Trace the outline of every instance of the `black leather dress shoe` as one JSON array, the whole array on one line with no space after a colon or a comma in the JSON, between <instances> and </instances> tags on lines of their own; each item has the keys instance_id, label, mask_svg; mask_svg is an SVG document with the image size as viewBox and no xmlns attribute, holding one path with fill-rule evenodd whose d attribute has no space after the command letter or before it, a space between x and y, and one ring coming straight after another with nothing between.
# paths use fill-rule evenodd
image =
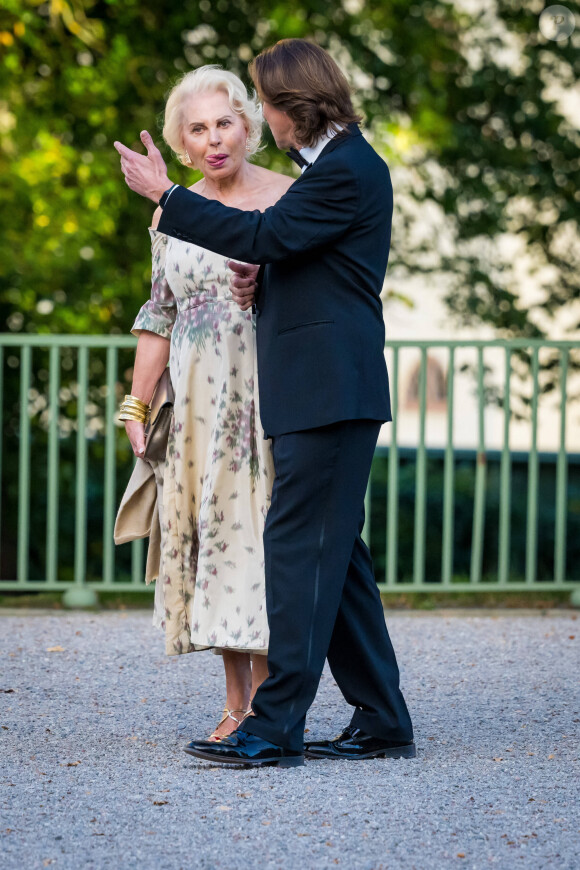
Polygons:
<instances>
[{"instance_id":1,"label":"black leather dress shoe","mask_svg":"<svg viewBox=\"0 0 580 870\"><path fill-rule=\"evenodd\" d=\"M355 760L377 758L413 758L417 755L414 741L399 742L380 739L367 734L359 729L349 726L340 736L332 740L309 742L304 745L305 758L325 758Z\"/></svg>"},{"instance_id":2,"label":"black leather dress shoe","mask_svg":"<svg viewBox=\"0 0 580 870\"><path fill-rule=\"evenodd\" d=\"M240 729L238 729L218 742L198 741L192 741L183 749L186 753L202 759L216 763L240 765L257 767L262 766L296 767L304 764L304 755L300 752L295 752L276 745L268 741Z\"/></svg>"}]
</instances>

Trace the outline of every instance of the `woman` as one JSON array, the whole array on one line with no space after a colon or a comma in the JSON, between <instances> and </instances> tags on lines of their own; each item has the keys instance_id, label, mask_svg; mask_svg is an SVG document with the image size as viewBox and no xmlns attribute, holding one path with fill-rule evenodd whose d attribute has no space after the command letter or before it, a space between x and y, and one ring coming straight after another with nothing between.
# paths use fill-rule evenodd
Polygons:
<instances>
[{"instance_id":1,"label":"woman","mask_svg":"<svg viewBox=\"0 0 580 870\"><path fill-rule=\"evenodd\" d=\"M170 656L210 648L222 653L226 679L225 714L210 739L219 739L234 730L251 711L251 698L267 674L268 630L265 603L262 532L273 480L271 452L260 425L252 311L241 311L230 295L227 259L208 250L165 236L156 230L160 209L154 215L151 230L153 263L151 299L141 308L132 330L139 337L131 393L147 407L156 384L169 359L175 395L174 415L163 476L161 567L156 589L154 622L166 630L166 651ZM205 66L184 76L171 92L166 106L163 136L183 164L202 171L204 177L190 188L203 196L245 210L265 210L284 194L293 180L250 163L249 158L258 148L261 132L261 113L255 98L250 99L240 78L215 66ZM126 429L136 456L144 454L144 425L136 419L126 422Z\"/></svg>"}]
</instances>

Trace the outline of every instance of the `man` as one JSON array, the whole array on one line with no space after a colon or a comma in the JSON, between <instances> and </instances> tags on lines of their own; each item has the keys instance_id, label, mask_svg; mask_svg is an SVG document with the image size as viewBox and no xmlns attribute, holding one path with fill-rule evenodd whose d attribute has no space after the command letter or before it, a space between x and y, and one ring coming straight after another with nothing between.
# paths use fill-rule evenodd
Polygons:
<instances>
[{"instance_id":1,"label":"man","mask_svg":"<svg viewBox=\"0 0 580 870\"><path fill-rule=\"evenodd\" d=\"M381 423L391 419L380 293L388 260L393 192L387 167L360 134L346 79L329 55L316 45L293 38L279 42L253 60L250 71L275 141L302 165L303 172L277 204L263 213L234 210L170 183L163 160L147 133L142 134L146 158L116 143L129 187L164 207L158 230L250 264L262 264L255 297L261 420L265 431L271 439L276 476L264 534L267 609L271 636L268 658L269 676L253 699L254 716L219 744L193 740L185 750L198 757L228 764L299 766L305 756L341 758L415 757L412 725L399 685L399 671L387 630L368 550L361 539L366 485ZM350 724L338 739L303 745L305 718L316 692L326 657L346 701L356 708ZM234 282L238 301L247 308L253 295L253 270L242 268Z\"/></svg>"}]
</instances>

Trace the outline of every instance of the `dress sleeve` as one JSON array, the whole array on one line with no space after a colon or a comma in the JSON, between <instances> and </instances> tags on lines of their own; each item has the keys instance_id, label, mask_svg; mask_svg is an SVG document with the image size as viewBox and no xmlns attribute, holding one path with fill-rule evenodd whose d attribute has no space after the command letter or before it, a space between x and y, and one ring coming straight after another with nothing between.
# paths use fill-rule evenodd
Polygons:
<instances>
[{"instance_id":1,"label":"dress sleeve","mask_svg":"<svg viewBox=\"0 0 580 870\"><path fill-rule=\"evenodd\" d=\"M169 286L165 272L165 261L167 242L167 235L155 230L150 230L152 254L152 277L151 298L141 307L131 330L134 335L138 335L142 331L149 331L157 334L165 338L170 339L177 312L176 300Z\"/></svg>"}]
</instances>

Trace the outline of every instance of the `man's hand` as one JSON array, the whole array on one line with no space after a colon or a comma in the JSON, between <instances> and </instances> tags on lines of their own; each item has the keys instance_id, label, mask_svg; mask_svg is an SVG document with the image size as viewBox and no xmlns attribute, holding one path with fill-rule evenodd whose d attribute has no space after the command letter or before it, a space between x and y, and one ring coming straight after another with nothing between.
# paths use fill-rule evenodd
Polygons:
<instances>
[{"instance_id":1,"label":"man's hand","mask_svg":"<svg viewBox=\"0 0 580 870\"><path fill-rule=\"evenodd\" d=\"M117 141L113 143L121 158L121 168L124 174L127 185L134 191L158 204L162 194L173 184L168 177L166 165L160 152L155 145L148 131L142 131L140 135L141 141L148 151L146 156L133 151Z\"/></svg>"},{"instance_id":2,"label":"man's hand","mask_svg":"<svg viewBox=\"0 0 580 870\"><path fill-rule=\"evenodd\" d=\"M259 265L255 265L240 263L230 260L227 264L233 273L230 278L230 290L234 299L243 311L247 310L252 306L257 285L256 279L259 271Z\"/></svg>"}]
</instances>

